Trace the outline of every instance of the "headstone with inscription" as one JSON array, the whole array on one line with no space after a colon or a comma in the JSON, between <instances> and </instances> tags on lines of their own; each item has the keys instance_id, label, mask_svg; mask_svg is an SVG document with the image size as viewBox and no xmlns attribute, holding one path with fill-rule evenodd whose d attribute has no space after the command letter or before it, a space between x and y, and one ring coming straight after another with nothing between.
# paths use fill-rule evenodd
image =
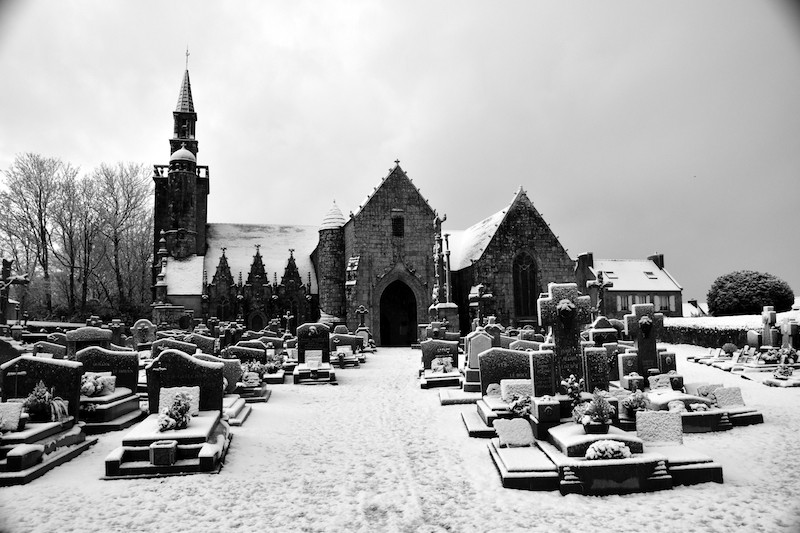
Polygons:
<instances>
[{"instance_id":1,"label":"headstone with inscription","mask_svg":"<svg viewBox=\"0 0 800 533\"><path fill-rule=\"evenodd\" d=\"M322 382L335 383L335 376L330 361L330 329L323 323L307 323L297 327L297 351L298 363L293 372L294 383L312 383Z\"/></svg>"},{"instance_id":2,"label":"headstone with inscription","mask_svg":"<svg viewBox=\"0 0 800 533\"><path fill-rule=\"evenodd\" d=\"M484 331L480 330L469 333L465 338L465 346L467 354L467 367L473 369L479 369L478 355L492 347L492 337Z\"/></svg>"},{"instance_id":3,"label":"headstone with inscription","mask_svg":"<svg viewBox=\"0 0 800 533\"><path fill-rule=\"evenodd\" d=\"M479 360L481 387L481 392L484 396L490 384L499 384L502 379L531 379L530 352L512 350L493 347L479 355Z\"/></svg>"},{"instance_id":4,"label":"headstone with inscription","mask_svg":"<svg viewBox=\"0 0 800 533\"><path fill-rule=\"evenodd\" d=\"M530 371L535 397L541 397L546 395L553 396L558 392L555 363L555 356L552 350L530 351Z\"/></svg>"},{"instance_id":5,"label":"headstone with inscription","mask_svg":"<svg viewBox=\"0 0 800 533\"><path fill-rule=\"evenodd\" d=\"M584 349L583 358L585 385L588 392L593 392L595 389L608 390L609 384L608 358L606 349L602 347L588 347Z\"/></svg>"}]
</instances>

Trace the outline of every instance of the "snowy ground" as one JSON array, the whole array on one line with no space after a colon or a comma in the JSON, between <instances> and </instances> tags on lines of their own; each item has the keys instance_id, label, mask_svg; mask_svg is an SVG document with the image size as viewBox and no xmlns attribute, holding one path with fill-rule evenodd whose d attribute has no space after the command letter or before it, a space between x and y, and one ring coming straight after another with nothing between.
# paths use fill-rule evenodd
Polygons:
<instances>
[{"instance_id":1,"label":"snowy ground","mask_svg":"<svg viewBox=\"0 0 800 533\"><path fill-rule=\"evenodd\" d=\"M684 443L711 456L723 465L725 483L682 487L656 493L606 497L562 496L557 492L531 492L503 489L484 440L468 438L458 413L475 406L439 406L437 390L420 390L414 376L420 352L401 348L381 350L359 369L337 370L339 387L277 385L268 404L256 404L244 426L234 429L235 436L224 468L219 475L197 475L162 479L101 481L105 456L121 442L122 433L105 434L92 449L25 486L0 488L0 531L7 533L29 532L204 531L306 531L493 532L544 531L555 533L598 531L800 532L800 474L797 457L800 428L800 389L775 389L705 366L685 362L685 356L708 350L677 344L678 364L687 381L710 381L742 387L746 403L763 411L765 424L714 434L687 435Z\"/></svg>"}]
</instances>

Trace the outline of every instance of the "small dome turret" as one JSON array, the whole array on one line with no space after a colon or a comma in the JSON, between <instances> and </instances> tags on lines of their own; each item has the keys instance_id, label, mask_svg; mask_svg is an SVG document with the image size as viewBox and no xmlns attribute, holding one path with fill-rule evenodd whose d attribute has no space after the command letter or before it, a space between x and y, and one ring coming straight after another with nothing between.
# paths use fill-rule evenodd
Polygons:
<instances>
[{"instance_id":1,"label":"small dome turret","mask_svg":"<svg viewBox=\"0 0 800 533\"><path fill-rule=\"evenodd\" d=\"M181 147L173 153L170 157L170 163L177 161L189 161L196 164L196 158L194 154L186 148L185 143L182 143Z\"/></svg>"},{"instance_id":2,"label":"small dome turret","mask_svg":"<svg viewBox=\"0 0 800 533\"><path fill-rule=\"evenodd\" d=\"M333 205L324 217L321 225L319 229L321 230L338 229L345 225L346 222L340 210L334 201Z\"/></svg>"}]
</instances>

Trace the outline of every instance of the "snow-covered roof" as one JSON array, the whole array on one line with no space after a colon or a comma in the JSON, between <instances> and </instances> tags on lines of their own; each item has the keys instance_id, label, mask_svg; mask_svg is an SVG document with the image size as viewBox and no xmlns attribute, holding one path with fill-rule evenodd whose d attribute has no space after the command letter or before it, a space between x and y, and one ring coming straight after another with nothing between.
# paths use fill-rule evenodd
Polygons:
<instances>
[{"instance_id":1,"label":"snow-covered roof","mask_svg":"<svg viewBox=\"0 0 800 533\"><path fill-rule=\"evenodd\" d=\"M479 259L490 242L506 213L505 209L494 214L464 230L443 230L443 233L448 233L449 248L451 252L451 271L458 271L470 266L472 260Z\"/></svg>"},{"instance_id":2,"label":"snow-covered roof","mask_svg":"<svg viewBox=\"0 0 800 533\"><path fill-rule=\"evenodd\" d=\"M638 260L600 259L594 261L593 272L596 276L599 271L602 271L605 279L614 285L607 290L611 291L681 291L682 287L677 282L666 270L661 269L650 259Z\"/></svg>"},{"instance_id":3,"label":"snow-covered roof","mask_svg":"<svg viewBox=\"0 0 800 533\"><path fill-rule=\"evenodd\" d=\"M168 258L165 273L165 281L167 284L167 290L169 295L198 295L202 293L203 256L192 255L192 256L179 260L172 258Z\"/></svg>"},{"instance_id":4,"label":"snow-covered roof","mask_svg":"<svg viewBox=\"0 0 800 533\"><path fill-rule=\"evenodd\" d=\"M230 224L207 224L207 249L203 266L207 272L209 283L213 278L222 253L222 247L227 248L225 253L234 281L238 281L239 271L246 281L256 250L256 245L260 245L260 251L269 282L273 282L273 272L277 273L279 283L284 273L289 257L289 249L294 249L293 254L303 283L307 282L308 271L311 273L311 292L317 293L316 277L310 257L319 240L318 228L314 226ZM175 293L170 286L169 293Z\"/></svg>"},{"instance_id":5,"label":"snow-covered roof","mask_svg":"<svg viewBox=\"0 0 800 533\"><path fill-rule=\"evenodd\" d=\"M449 248L451 252L451 271L457 271L469 267L472 260L478 260L482 255L512 206L525 194L524 189L519 187L510 205L464 230L457 230L443 229L443 233L449 233Z\"/></svg>"}]
</instances>

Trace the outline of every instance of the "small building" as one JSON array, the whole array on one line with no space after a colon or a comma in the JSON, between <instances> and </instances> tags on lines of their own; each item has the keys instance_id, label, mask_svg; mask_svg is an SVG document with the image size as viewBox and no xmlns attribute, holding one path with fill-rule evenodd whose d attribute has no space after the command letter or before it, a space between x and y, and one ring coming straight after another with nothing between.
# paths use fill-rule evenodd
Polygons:
<instances>
[{"instance_id":1,"label":"small building","mask_svg":"<svg viewBox=\"0 0 800 533\"><path fill-rule=\"evenodd\" d=\"M578 255L575 271L575 275L579 288L591 296L593 307L608 318L622 319L623 315L630 314L633 304L653 303L656 311L668 316L678 317L683 316L682 287L664 267L664 254L655 254L643 260L593 259L593 252ZM602 292L602 302L598 307L598 299Z\"/></svg>"}]
</instances>

